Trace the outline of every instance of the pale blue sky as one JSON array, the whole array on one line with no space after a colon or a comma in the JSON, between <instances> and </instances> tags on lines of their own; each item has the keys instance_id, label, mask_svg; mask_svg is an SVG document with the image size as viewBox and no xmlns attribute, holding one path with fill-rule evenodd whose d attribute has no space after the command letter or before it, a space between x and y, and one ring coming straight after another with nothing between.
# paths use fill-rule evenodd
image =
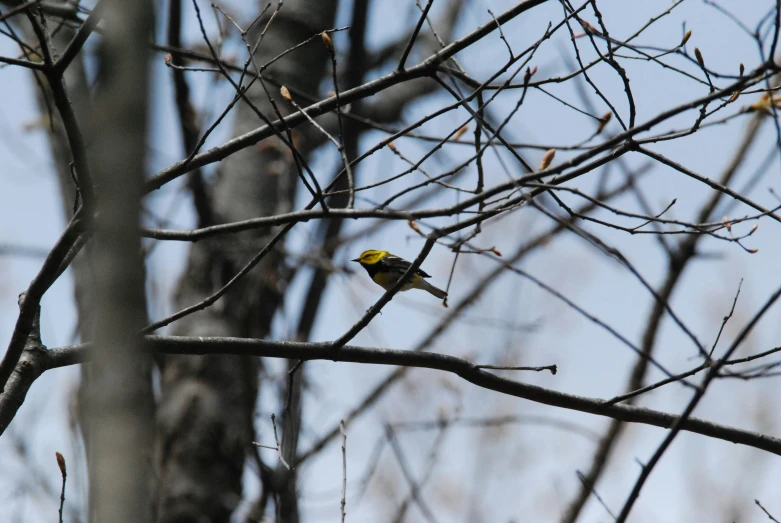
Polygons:
<instances>
[{"instance_id":1,"label":"pale blue sky","mask_svg":"<svg viewBox=\"0 0 781 523\"><path fill-rule=\"evenodd\" d=\"M439 340L432 349L486 363L501 361L522 365L558 364L559 374L518 374L517 379L571 393L605 398L620 393L636 357L617 340L517 275L507 274L467 312L467 320ZM470 505L479 504L485 521L555 521L579 486L575 471L587 469L594 445L589 439L543 426L523 425L499 430L452 429L424 495L446 521L465 521ZM634 509L631 521L767 521L753 501L756 497L779 518L781 510L774 487L781 479L777 456L683 432L655 470ZM608 419L552 408L474 388L452 376L418 369L381 402L377 410L348 429L348 521L378 520L391 506L382 496L404 496L407 490L386 448L382 470L359 505L351 497L385 421L436 419L440 412L451 415L460 403L462 415L474 417L497 414L542 415L576 422L601 432ZM43 131L24 129L35 122L34 85L26 72L7 66L0 70L0 158L0 243L50 248L63 228L61 206ZM741 278L745 280L736 312L720 348L780 283L778 225L768 219L745 244L760 249L754 256L731 244L705 239L701 248L722 258L691 263L672 301L675 311L705 344L711 344ZM638 344L651 304L649 293L624 269L571 234L560 237L520 265ZM680 41L684 24L694 32L686 48L699 47L709 67L735 74L741 61L749 71L759 62L755 46L731 21L700 0L687 0L637 41L668 48ZM56 491L60 484L53 451L73 457L66 416L79 371L72 367L50 372L37 381L11 430L26 432L35 467ZM316 362L306 365L315 395L309 396L302 450L353 406L390 368ZM778 395L776 379L759 382L718 381L695 412L698 417L778 435L777 408L767 399ZM394 299L354 343L408 349L430 331L443 310L424 293L409 293ZM580 141L593 132L594 122L532 91L507 133L513 140L564 145ZM708 129L683 140L650 146L706 176L716 178L736 147L747 117ZM638 122L707 92L706 87L642 62L624 61L638 108ZM343 333L381 294L363 273L333 277L313 340L331 340ZM640 470L634 459L647 460L665 435L661 429L631 425L597 490L615 512L620 508ZM340 454L337 445L301 469L302 506L309 521L336 521L339 512ZM150 174L182 158L172 105L170 78L157 55L149 165ZM671 216L688 219L710 193L702 185L659 167L641 181L651 204L660 210L677 197ZM17 316L16 299L41 265L35 258L0 257L0 338L7 340ZM623 252L651 284L658 285L664 273L664 257L653 236L635 236L590 225L586 228ZM67 274L43 298L43 342L52 347L72 342L75 322L71 284ZM163 244L150 260L151 313L157 318L168 312L167 298L174 288L186 244ZM490 226L475 243L509 253L521 242L552 225L548 219L529 209ZM602 0L599 4L612 35L621 40L671 4L667 0L640 2ZM337 253L337 262L349 260L366 248L382 247L412 259L422 244L402 221ZM414 3L375 1L370 19L370 43L377 47L415 19ZM559 2L549 2L505 26L504 31L514 50L522 49L562 16ZM660 332L656 357L673 372L695 366L693 344L667 319ZM482 79L495 70L507 54L496 33L458 57L471 76ZM568 71L560 53L574 60L566 31L542 47L534 61L539 79ZM495 263L474 255L461 258L449 300L454 303ZM176 203L181 185L178 181L154 196L151 205L160 216L171 212L177 228L193 225L188 203ZM33 478L15 459L0 459L0 482L5 485L0 506L5 506ZM358 171L361 183L374 181L406 168L387 148L369 158ZM513 2L467 1L456 37L489 20L488 7L498 14ZM679 413L690 393L674 384L642 398L640 405ZM778 345L778 311L773 310L739 354L746 355ZM775 136L769 119L734 185L739 188L770 151ZM195 100L213 116L231 96L225 85L215 90L203 76L195 82ZM56 511L55 500L32 488L22 513L26 522L50 520ZM622 86L613 70L595 67L592 77L625 116L627 112ZM416 474L422 473L433 435L401 438ZM445 285L453 253L436 247L423 266L436 284ZM778 203L767 190L778 185L779 163L775 159L771 171L748 196L771 208ZM772 2L722 2L752 27ZM306 280L297 280L274 335L283 338ZM321 181L329 179L338 160L334 150L325 148L312 163ZM454 147L423 167L439 173L472 151ZM428 123L422 131L441 137L466 116L463 111ZM439 95L413 104L405 114L407 122L451 100ZM485 317L523 325L540 320L540 328L533 334L495 329ZM307 248L308 224L294 228L287 245L294 252ZM408 157L419 158L431 145L400 139L396 144ZM507 179L492 153L485 156L488 183ZM601 506L591 499L581 522L610 521ZM658 127L657 131L690 126L697 114L693 110ZM571 84L551 86L549 91L581 106ZM513 108L519 92L508 92L496 102L499 115ZM593 191L598 173L589 174L574 186ZM14 456L9 436L0 439L0 456ZM700 77L697 67L672 56L669 61ZM0 40L0 54L13 56L17 50L6 40ZM276 404L265 397L260 410L265 420ZM623 207L637 211L633 198L616 200ZM367 148L381 137L369 132L362 143ZM738 500L741 517L723 512ZM483 466L492 473L472 489ZM639 166L646 159L628 154L628 165ZM348 24L348 9L343 8L336 26ZM758 95L746 95L733 105L750 104ZM453 203L456 197L446 193L434 203ZM198 40L195 26L185 34L191 44ZM227 134L216 134L206 146L220 144ZM346 222L347 232L360 230L362 223ZM534 166L542 152L524 153ZM337 35L336 49L344 49L345 35ZM79 503L75 482L68 501ZM607 109L592 96L600 115ZM422 519L412 507L410 521ZM434 18L443 6L435 1ZM730 217L748 213L740 207ZM388 193L369 194L375 201ZM607 130L619 130L614 119ZM568 158L561 151L554 162Z\"/></svg>"}]
</instances>

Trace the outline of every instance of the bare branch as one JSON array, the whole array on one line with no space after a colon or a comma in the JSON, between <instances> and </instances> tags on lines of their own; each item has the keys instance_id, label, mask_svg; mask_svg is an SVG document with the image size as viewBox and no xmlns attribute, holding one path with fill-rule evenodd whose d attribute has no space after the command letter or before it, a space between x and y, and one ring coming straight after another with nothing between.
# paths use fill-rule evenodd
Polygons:
<instances>
[{"instance_id":1,"label":"bare branch","mask_svg":"<svg viewBox=\"0 0 781 523\"><path fill-rule=\"evenodd\" d=\"M763 450L781 456L781 439L766 435L727 426L688 416L683 420L680 416L639 407L618 404L608 405L604 400L572 395L500 377L481 370L475 364L463 359L443 354L349 346L343 346L337 351L333 350L333 343L281 342L257 339L160 336L145 336L146 350L158 354L227 354L289 359L293 358L307 361L318 360L332 360L345 362L436 369L452 373L477 386L500 393L556 407L604 416L625 421L667 428L677 425L679 429ZM88 344L51 349L51 369L87 361Z\"/></svg>"}]
</instances>

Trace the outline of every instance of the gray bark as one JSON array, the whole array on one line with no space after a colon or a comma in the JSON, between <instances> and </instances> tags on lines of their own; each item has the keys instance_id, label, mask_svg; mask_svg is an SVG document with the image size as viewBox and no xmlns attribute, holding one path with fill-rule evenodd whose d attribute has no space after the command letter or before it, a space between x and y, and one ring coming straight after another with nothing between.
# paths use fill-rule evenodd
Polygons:
<instances>
[{"instance_id":1,"label":"gray bark","mask_svg":"<svg viewBox=\"0 0 781 523\"><path fill-rule=\"evenodd\" d=\"M110 246L106 239L118 231L103 234L103 246L108 248L96 260L92 255L94 248L89 244L71 263L78 318L78 334L83 341L96 338L96 312L102 312L109 323L103 322L99 331L105 341L110 334L117 343L104 345L118 360L106 359L101 363L105 368L94 374L95 365L83 365L77 412L82 429L89 464L100 477L123 470L115 479L131 480L119 487L107 476L107 481L93 477L91 496L94 509L115 505L109 516L99 516L103 522L121 516L123 507L132 511L134 520L145 520L138 506L148 506L149 482L153 476L151 455L154 403L151 381L151 359L131 352L137 349L132 338L118 333L130 326L136 330L147 321L143 293L143 269L135 236ZM121 123L119 116L141 115L141 119L131 122L126 121L124 132L117 129L103 146L87 147L86 152L89 164L101 171L110 173L108 194L118 184L138 185L138 191L122 189L128 208L108 204L113 211L122 212L124 228L133 220L132 229L136 233L138 204L143 172L145 111L136 111L121 100L123 96L145 95L148 75L142 61L146 61L145 36L151 31L136 27L142 33L121 35L139 42L128 41L113 48L102 58L120 63L122 70L107 71L102 81L110 89L104 92L102 107L94 112L81 54L75 57L64 72L62 80L78 126L85 132L85 124L92 119L98 124L98 136L109 137L102 125ZM61 192L63 213L66 221L73 216L77 195L76 183L71 174L74 153L68 140L61 116L56 109L48 83L43 74L35 73L34 84L40 115L40 125L48 132L50 152ZM55 57L60 55L74 37L75 31L69 25L59 26L56 16L75 17L75 11L64 3L49 2L43 7L45 12L55 17L49 19L52 31L50 43ZM21 14L13 18L14 27L30 45L36 45L37 39L28 20ZM129 89L120 93L115 89L125 81L120 75L129 71ZM112 289L129 296L135 292L142 292L131 299L109 297ZM125 500L115 504L109 493L119 488ZM90 391L93 375L102 376L97 390ZM92 434L100 434L101 449L93 447ZM121 430L108 433L102 429L106 426L115 426ZM130 454L116 455L116 448L126 449ZM11 7L21 2L4 0L4 4ZM135 60L124 48L136 50ZM128 176L125 181L114 178L114 174ZM102 295L103 305L99 306L94 299ZM103 149L102 163L95 153ZM146 102L136 98L134 103L146 106ZM121 22L125 28L132 22L128 19ZM127 305L122 312L113 306ZM121 158L118 167L110 162ZM99 278L102 289L95 292ZM125 383L126 387L116 388L116 383ZM123 464L114 459L131 459ZM96 274L97 263L104 267ZM125 414L117 419L111 418L118 413ZM121 289L114 283L128 285ZM150 8L145 3L136 7ZM128 438L120 443L115 438ZM123 250L123 255L112 248ZM111 36L120 36L116 30Z\"/></svg>"},{"instance_id":2,"label":"gray bark","mask_svg":"<svg viewBox=\"0 0 781 523\"><path fill-rule=\"evenodd\" d=\"M150 1L125 2L114 1L107 8L105 19L106 35L101 45L99 85L93 109L88 115L90 144L93 151L91 168L96 183L97 215L95 222L95 243L91 258L94 268L94 344L91 380L88 384L87 417L91 521L102 522L151 521L150 483L154 404L152 400L148 356L142 354L140 331L146 322L143 260L139 232L139 212L145 162L148 95L148 52L145 43L152 30L152 6Z\"/></svg>"},{"instance_id":3,"label":"gray bark","mask_svg":"<svg viewBox=\"0 0 781 523\"><path fill-rule=\"evenodd\" d=\"M241 498L243 469L253 436L252 417L257 399L259 362L255 359L229 356L167 356L162 364L161 387L163 394L159 410L159 437L156 447L160 478L157 503L159 521L198 521L227 522ZM292 210L298 177L290 150L278 139L274 138L230 156L223 163L212 190L212 209L215 222L234 221ZM268 334L272 317L281 303L286 275L283 254L277 250L268 255L245 279L212 307L183 319L175 324L174 333L181 335L264 337ZM187 269L180 282L174 308L178 310L202 300L226 283L268 240L275 230L232 236L228 241L210 240L194 244L190 251ZM287 1L272 24L256 54L259 65L313 34L332 27L337 4L335 0L321 2ZM327 64L327 54L318 40L269 67L269 72L285 83L309 93L316 93ZM237 106L233 134L239 135L263 124L250 107L242 102ZM321 140L307 128L294 131L297 149L306 156ZM259 84L248 92L249 97L268 118L274 119L274 112ZM249 36L253 43L265 25L262 19ZM297 506L285 520L297 521ZM268 88L279 101L277 89ZM283 101L279 108L287 115Z\"/></svg>"}]
</instances>

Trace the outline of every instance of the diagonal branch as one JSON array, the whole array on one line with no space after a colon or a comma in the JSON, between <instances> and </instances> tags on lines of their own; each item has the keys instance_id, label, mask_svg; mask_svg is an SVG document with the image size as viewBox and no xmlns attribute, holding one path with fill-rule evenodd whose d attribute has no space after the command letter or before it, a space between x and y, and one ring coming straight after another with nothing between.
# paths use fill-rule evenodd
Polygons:
<instances>
[{"instance_id":1,"label":"diagonal branch","mask_svg":"<svg viewBox=\"0 0 781 523\"><path fill-rule=\"evenodd\" d=\"M102 18L105 13L107 2L104 0L99 0L83 23L61 56L53 65L53 73L57 75L62 75L66 69L81 50L87 39L97 27Z\"/></svg>"},{"instance_id":2,"label":"diagonal branch","mask_svg":"<svg viewBox=\"0 0 781 523\"><path fill-rule=\"evenodd\" d=\"M30 332L43 295L62 273L61 266L84 229L84 222L82 218L82 213L77 213L68 225L47 257L38 273L25 292L20 295L19 302L20 312L5 354L0 365L0 391L4 390L6 384L22 354L27 339Z\"/></svg>"}]
</instances>

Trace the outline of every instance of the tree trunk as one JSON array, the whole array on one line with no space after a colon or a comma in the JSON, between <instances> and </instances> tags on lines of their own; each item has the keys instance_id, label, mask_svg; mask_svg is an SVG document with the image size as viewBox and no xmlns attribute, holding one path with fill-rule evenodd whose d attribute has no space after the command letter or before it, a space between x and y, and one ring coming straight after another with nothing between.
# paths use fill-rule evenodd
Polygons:
<instances>
[{"instance_id":1,"label":"tree trunk","mask_svg":"<svg viewBox=\"0 0 781 523\"><path fill-rule=\"evenodd\" d=\"M159 438L157 444L160 485L157 502L159 522L197 521L227 522L242 497L242 474L247 453L252 452L253 416L257 399L259 362L249 358L226 356L168 356L163 360L161 379L162 400L159 409ZM298 175L291 151L276 137L228 157L223 163L211 192L212 216L216 223L239 220L290 211L293 207ZM175 324L174 334L185 335L263 337L268 335L272 318L281 302L286 276L282 251L274 250L235 287L210 308L184 318ZM225 284L277 231L265 230L195 243L191 248L186 271L180 282L174 308L178 310L203 300ZM273 21L256 54L258 66L316 33L332 27L337 5L335 0L319 2L286 2ZM327 54L318 40L269 67L268 72L285 84L308 93L316 93L327 64ZM234 136L244 133L263 124L248 104L241 101L235 110ZM273 121L274 112L261 86L257 81L247 95L261 112ZM306 156L322 139L307 130L297 129L294 133L296 148ZM268 21L268 14L254 26L248 38L253 45ZM268 90L278 99L284 115L288 113L275 87ZM298 521L296 507L292 516L284 521Z\"/></svg>"},{"instance_id":2,"label":"tree trunk","mask_svg":"<svg viewBox=\"0 0 781 523\"><path fill-rule=\"evenodd\" d=\"M153 32L152 3L148 0L125 3L116 0L107 5L104 19L106 35L99 48L99 80L92 111L86 114L89 142L93 152L91 167L95 182L96 204L88 201L85 185L89 179L85 172L77 172L87 211L96 210L94 244L90 257L94 277L91 287L94 306L94 347L92 351L92 378L87 385L87 420L90 497L90 520L102 523L136 521L151 521L150 487L154 422L154 403L151 388L149 356L142 353L142 329L146 323L145 273L139 233L139 217L145 164L149 73L146 41Z\"/></svg>"}]
</instances>

